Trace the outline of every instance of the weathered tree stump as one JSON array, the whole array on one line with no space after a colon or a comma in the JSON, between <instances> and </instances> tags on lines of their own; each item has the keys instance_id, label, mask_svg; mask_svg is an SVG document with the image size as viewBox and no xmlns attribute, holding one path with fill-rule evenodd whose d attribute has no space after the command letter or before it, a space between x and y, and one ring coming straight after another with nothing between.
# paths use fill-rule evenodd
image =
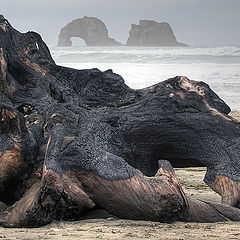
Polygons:
<instances>
[{"instance_id":1,"label":"weathered tree stump","mask_svg":"<svg viewBox=\"0 0 240 240\"><path fill-rule=\"evenodd\" d=\"M223 203L239 207L239 193L238 188L239 180L240 136L239 123L229 116L230 109L205 83L192 81L184 77L176 77L142 90L134 90L125 85L121 77L110 70L102 72L97 69L85 70L78 70L57 66L53 60L46 45L37 33L31 32L23 34L14 29L5 18L1 18L0 25L0 161L0 200L9 206L7 210L0 214L0 224L9 227L34 227L49 223L55 219L78 219L86 212L96 208L101 208L121 218L138 219L168 222L179 220L186 221L209 222L231 220L240 220L240 210L234 207L191 199L186 196L176 178L171 165L178 167L195 166L208 166L205 181L223 197Z\"/></svg>"}]
</instances>

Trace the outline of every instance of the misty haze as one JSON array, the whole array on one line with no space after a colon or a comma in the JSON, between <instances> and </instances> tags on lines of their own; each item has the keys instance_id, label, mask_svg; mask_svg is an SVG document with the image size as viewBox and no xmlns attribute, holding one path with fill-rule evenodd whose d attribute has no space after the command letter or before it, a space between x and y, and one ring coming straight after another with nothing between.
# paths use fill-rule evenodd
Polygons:
<instances>
[{"instance_id":1,"label":"misty haze","mask_svg":"<svg viewBox=\"0 0 240 240\"><path fill-rule=\"evenodd\" d=\"M117 41L126 42L132 22L136 24L142 19L154 20L160 22L168 22L172 27L174 32L178 38L179 42L187 43L192 46L207 45L239 45L240 39L239 25L240 19L239 13L240 3L238 0L211 0L207 1L195 0L157 0L139 1L135 0L129 1L103 0L96 1L92 0L71 0L67 1L61 0L56 1L38 0L12 0L10 1L2 0L1 3L2 14L11 21L12 25L22 32L31 30L40 33L45 41L51 45L56 45L59 32L62 27L72 20L86 16L96 17L102 20L107 26L109 30L109 35L114 37Z\"/></svg>"}]
</instances>

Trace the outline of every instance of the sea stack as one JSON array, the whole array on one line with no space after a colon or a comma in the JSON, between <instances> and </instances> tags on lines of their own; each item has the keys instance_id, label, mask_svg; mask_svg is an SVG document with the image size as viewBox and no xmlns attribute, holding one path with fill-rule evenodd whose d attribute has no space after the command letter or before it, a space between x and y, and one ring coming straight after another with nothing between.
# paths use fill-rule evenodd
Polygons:
<instances>
[{"instance_id":1,"label":"sea stack","mask_svg":"<svg viewBox=\"0 0 240 240\"><path fill-rule=\"evenodd\" d=\"M128 46L187 46L186 44L180 43L177 41L172 29L168 22L161 22L161 23L151 20L140 20L139 25L133 24L131 25L131 29L129 33L129 37L126 44Z\"/></svg>"},{"instance_id":2,"label":"sea stack","mask_svg":"<svg viewBox=\"0 0 240 240\"><path fill-rule=\"evenodd\" d=\"M116 46L123 45L120 43L113 39L108 36L108 31L105 24L100 20L96 18L92 17L86 17L85 15L85 17L74 20L61 29L58 39L58 46L72 46L71 36L72 37L78 37L82 38L85 42L87 46Z\"/></svg>"}]
</instances>

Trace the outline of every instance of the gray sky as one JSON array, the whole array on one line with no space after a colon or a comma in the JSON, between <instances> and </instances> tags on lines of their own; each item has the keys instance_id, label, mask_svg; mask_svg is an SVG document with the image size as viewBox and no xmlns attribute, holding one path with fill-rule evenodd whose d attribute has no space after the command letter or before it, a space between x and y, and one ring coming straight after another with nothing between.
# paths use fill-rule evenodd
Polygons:
<instances>
[{"instance_id":1,"label":"gray sky","mask_svg":"<svg viewBox=\"0 0 240 240\"><path fill-rule=\"evenodd\" d=\"M109 31L109 35L119 41L125 43L132 23L137 23L141 19L152 19L160 22L164 21L169 22L172 27L178 41L192 45L240 45L240 0L0 0L1 6L1 12L10 22L15 28L22 32L31 30L40 33L45 41L49 44L56 44L58 35L61 28L74 19L86 16L96 17L104 21Z\"/></svg>"}]
</instances>

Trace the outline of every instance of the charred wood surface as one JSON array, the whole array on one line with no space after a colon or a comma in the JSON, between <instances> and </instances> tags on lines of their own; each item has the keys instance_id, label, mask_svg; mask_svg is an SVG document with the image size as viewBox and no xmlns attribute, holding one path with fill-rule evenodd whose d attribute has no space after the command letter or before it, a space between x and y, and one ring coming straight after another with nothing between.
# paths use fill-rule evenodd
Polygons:
<instances>
[{"instance_id":1,"label":"charred wood surface","mask_svg":"<svg viewBox=\"0 0 240 240\"><path fill-rule=\"evenodd\" d=\"M207 166L205 181L224 198L222 203L239 207L240 151L240 124L228 115L230 108L209 87L206 83L189 80L185 77L176 77L144 89L134 90L129 88L121 77L110 70L102 72L97 69L77 70L56 65L46 45L38 34L33 32L21 33L14 29L3 17L0 22L0 180L0 200L9 206L7 210L0 214L0 224L9 227L32 227L46 224L55 219L78 219L86 212L96 208L102 208L121 218L140 219L167 222L179 220L186 221L208 222L240 219L240 210L230 206L190 199L186 196L176 178L171 164L176 167L199 166Z\"/></svg>"}]
</instances>

